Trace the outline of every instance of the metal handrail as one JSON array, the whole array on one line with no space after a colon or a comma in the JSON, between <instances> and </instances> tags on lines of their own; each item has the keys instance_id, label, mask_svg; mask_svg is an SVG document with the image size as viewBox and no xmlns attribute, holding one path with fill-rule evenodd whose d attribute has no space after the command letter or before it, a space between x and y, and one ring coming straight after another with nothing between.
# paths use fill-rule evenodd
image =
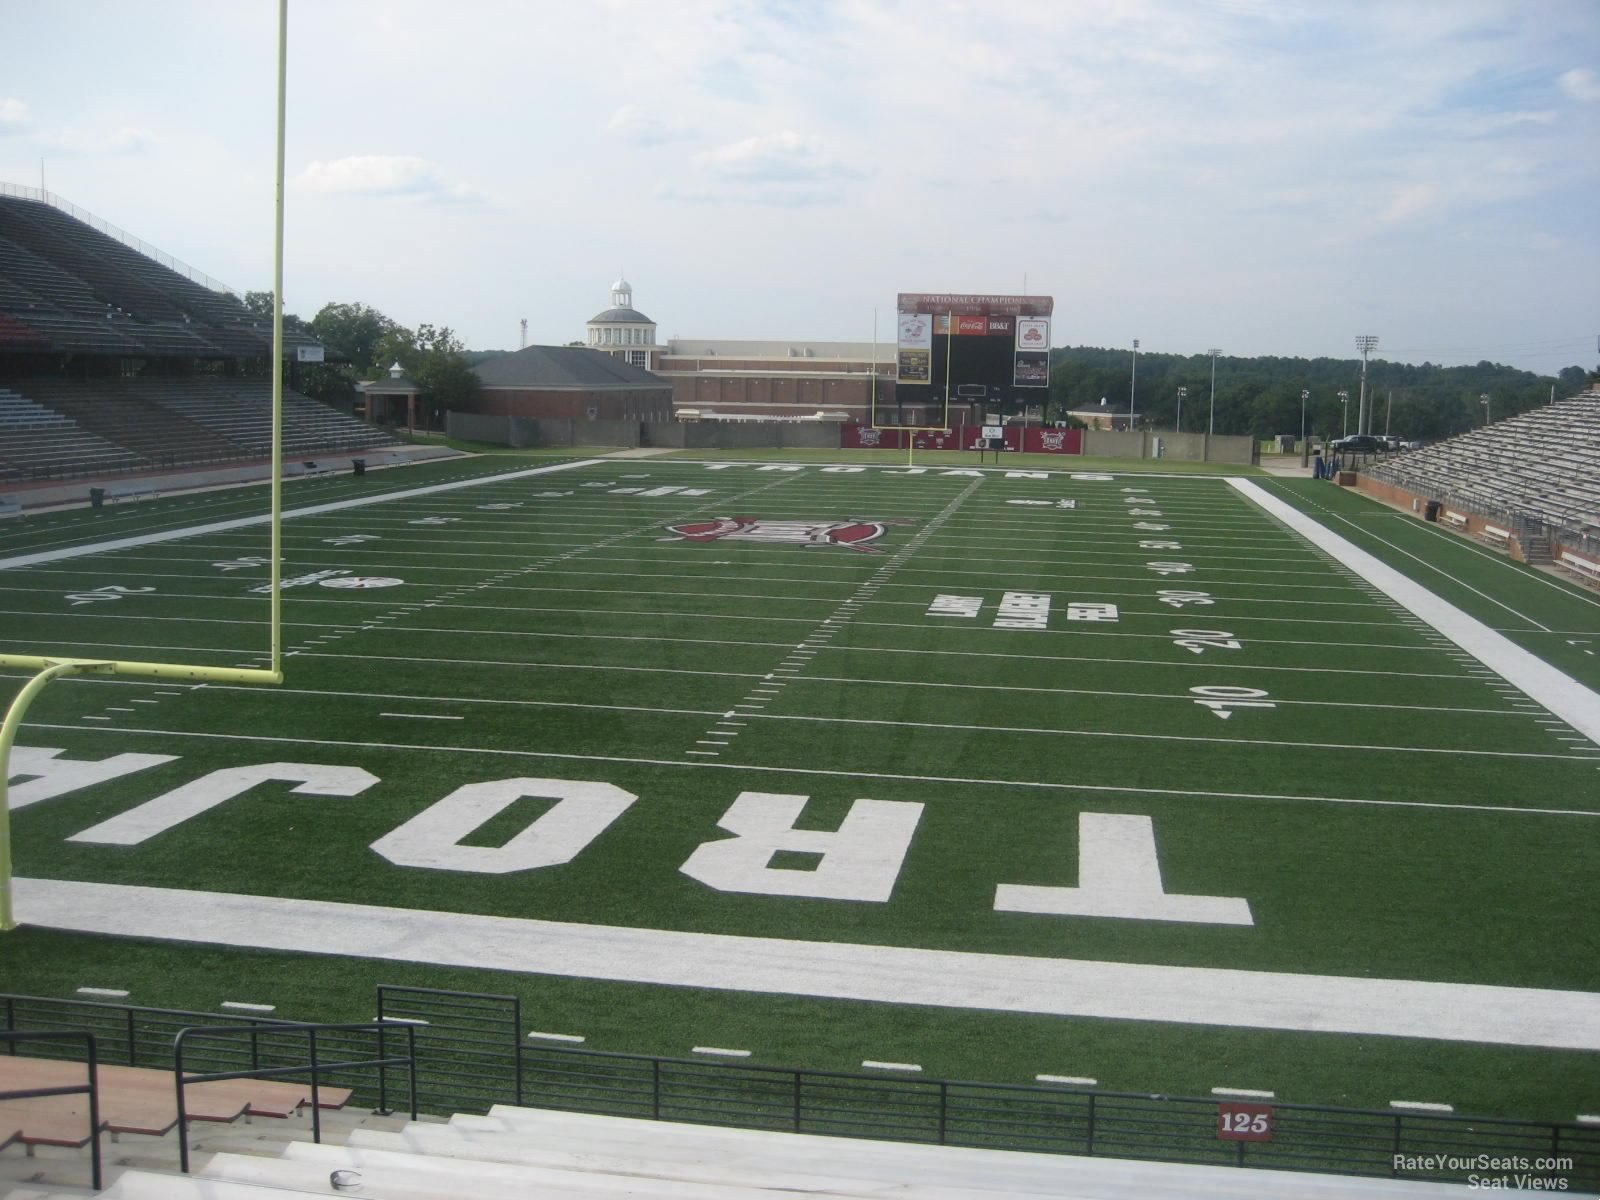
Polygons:
<instances>
[{"instance_id":1,"label":"metal handrail","mask_svg":"<svg viewBox=\"0 0 1600 1200\"><path fill-rule=\"evenodd\" d=\"M95 1035L86 1031L71 1030L49 1031L28 1031L0 1030L0 1039L12 1044L33 1041L58 1041L63 1038L83 1039L86 1045L87 1083L82 1086L68 1086L0 1091L0 1100L27 1099L61 1095L87 1094L91 1157L92 1188L97 1191L102 1188L102 1155L101 1151L98 1082L98 1053Z\"/></svg>"},{"instance_id":2,"label":"metal handrail","mask_svg":"<svg viewBox=\"0 0 1600 1200\"><path fill-rule=\"evenodd\" d=\"M1000 1140L1019 1150L1176 1161L1227 1163L1231 1165L1419 1178L1427 1176L1401 1170L1393 1157L1362 1152L1361 1141L1380 1137L1398 1155L1415 1146L1419 1154L1448 1151L1452 1134L1473 1135L1473 1145L1502 1155L1573 1155L1573 1185L1600 1178L1600 1132L1586 1126L1528 1119L1391 1111L1272 1101L1277 1119L1316 1118L1345 1130L1305 1129L1302 1142L1260 1150L1253 1144L1213 1142L1211 1132L1219 1098L986 1083L933 1078L895 1079L837 1071L809 1071L744 1063L722 1063L554 1046L520 1047L525 1066L553 1067L567 1075L567 1095L531 1099L532 1106L602 1112L625 1107L634 1115L718 1125L750 1124L732 1114L742 1102L748 1116L749 1085L759 1080L784 1085L761 1092L769 1127L939 1144L994 1145ZM638 1073L625 1081L612 1074L585 1082L579 1063L637 1065ZM673 1079L665 1068L688 1067L705 1082L696 1098L681 1075ZM867 1100L842 1106L827 1095L843 1085ZM1027 1114L1006 1106L1032 1104L1059 1106L1054 1112ZM1197 1138L1219 1147L1215 1154L1196 1155ZM882 1105L897 1098L915 1104L896 1113ZM1135 1126L1146 1126L1152 1133L1129 1137ZM962 1093L982 1092L961 1104ZM896 1114L908 1120L885 1125ZM716 1079L726 1082L717 1096Z\"/></svg>"},{"instance_id":3,"label":"metal handrail","mask_svg":"<svg viewBox=\"0 0 1600 1200\"><path fill-rule=\"evenodd\" d=\"M193 1026L180 1030L174 1040L174 1081L177 1105L177 1125L181 1172L189 1173L188 1123L185 1092L188 1084L247 1078L261 1079L310 1074L313 1141L321 1144L320 1097L321 1076L327 1072L377 1067L381 1110L385 1108L386 1092L385 1068L399 1066L407 1067L411 1117L414 1121L418 1115L414 1028L406 1026L408 1055L391 1057L383 1056L386 1032L396 1026L386 1022L375 1022L286 1024L242 1030L235 1025ZM306 1035L309 1062L287 1066L236 1071L186 1074L183 1061L187 1039L226 1035L236 1038L245 1033L252 1039L252 1052L260 1036ZM362 1031L374 1033L378 1037L379 1057L325 1062L318 1058L317 1033Z\"/></svg>"}]
</instances>

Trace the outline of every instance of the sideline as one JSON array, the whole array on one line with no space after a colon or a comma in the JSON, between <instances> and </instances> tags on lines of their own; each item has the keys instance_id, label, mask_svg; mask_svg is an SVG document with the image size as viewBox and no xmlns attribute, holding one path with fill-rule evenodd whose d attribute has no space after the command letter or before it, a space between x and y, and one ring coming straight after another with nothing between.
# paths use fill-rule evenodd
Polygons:
<instances>
[{"instance_id":1,"label":"sideline","mask_svg":"<svg viewBox=\"0 0 1600 1200\"><path fill-rule=\"evenodd\" d=\"M245 528L270 522L271 514L258 514L253 516L48 551L20 555L0 560L0 571L113 551L178 540L190 537ZM601 459L585 459L570 462L490 475L304 507L284 512L281 520L318 515L393 501L513 480L587 466L604 465Z\"/></svg>"},{"instance_id":2,"label":"sideline","mask_svg":"<svg viewBox=\"0 0 1600 1200\"><path fill-rule=\"evenodd\" d=\"M1247 479L1232 476L1226 481L1238 492L1315 545L1321 548L1464 651L1595 743L1600 745L1600 696L1583 685L1344 538Z\"/></svg>"},{"instance_id":3,"label":"sideline","mask_svg":"<svg viewBox=\"0 0 1600 1200\"><path fill-rule=\"evenodd\" d=\"M1600 994L1545 989L1062 959L620 927L136 886L18 878L18 909L32 924L118 936L149 937L152 930L181 931L185 941L406 962L664 985L1054 1015L1317 1032L1409 1037L1569 1050L1600 1050Z\"/></svg>"}]
</instances>

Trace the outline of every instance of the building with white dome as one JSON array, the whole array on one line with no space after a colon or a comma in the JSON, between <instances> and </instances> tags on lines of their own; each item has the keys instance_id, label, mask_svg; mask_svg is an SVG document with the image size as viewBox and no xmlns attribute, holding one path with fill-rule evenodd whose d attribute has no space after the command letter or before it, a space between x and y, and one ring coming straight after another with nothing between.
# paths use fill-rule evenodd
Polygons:
<instances>
[{"instance_id":1,"label":"building with white dome","mask_svg":"<svg viewBox=\"0 0 1600 1200\"><path fill-rule=\"evenodd\" d=\"M656 323L633 307L632 288L625 278L619 276L610 288L611 306L587 321L585 345L621 359L629 365L649 370L655 367L664 348L657 344Z\"/></svg>"},{"instance_id":2,"label":"building with white dome","mask_svg":"<svg viewBox=\"0 0 1600 1200\"><path fill-rule=\"evenodd\" d=\"M673 337L659 342L656 323L633 307L633 288L621 276L611 286L611 307L588 320L584 346L656 374L671 386L674 411L687 419L792 420L830 419L871 423L874 409L893 423L917 423L935 419L921 410L903 412L895 407L895 343L702 339Z\"/></svg>"}]
</instances>

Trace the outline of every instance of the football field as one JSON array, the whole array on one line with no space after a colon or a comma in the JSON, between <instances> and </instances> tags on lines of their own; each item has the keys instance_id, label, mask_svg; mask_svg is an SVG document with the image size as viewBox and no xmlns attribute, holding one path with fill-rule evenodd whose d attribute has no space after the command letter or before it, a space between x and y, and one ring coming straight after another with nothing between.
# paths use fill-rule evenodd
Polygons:
<instances>
[{"instance_id":1,"label":"football field","mask_svg":"<svg viewBox=\"0 0 1600 1200\"><path fill-rule=\"evenodd\" d=\"M10 766L18 930L0 936L0 991L69 996L81 985L129 990L131 1003L211 1010L225 1001L276 1004L280 1017L367 1019L377 981L519 994L539 1031L597 1048L855 1071L872 1062L942 1078L1092 1080L1105 1089L1207 1096L1214 1087L1269 1091L1282 1101L1385 1108L1395 1099L1560 1122L1600 1112L1600 604L1589 593L1325 483L1282 479L854 463L480 458L298 483L285 489L283 687L259 688L84 676L52 684L32 706ZM0 652L265 667L268 535L260 491L233 491L31 517L0 525ZM8 701L26 677L0 676Z\"/></svg>"}]
</instances>

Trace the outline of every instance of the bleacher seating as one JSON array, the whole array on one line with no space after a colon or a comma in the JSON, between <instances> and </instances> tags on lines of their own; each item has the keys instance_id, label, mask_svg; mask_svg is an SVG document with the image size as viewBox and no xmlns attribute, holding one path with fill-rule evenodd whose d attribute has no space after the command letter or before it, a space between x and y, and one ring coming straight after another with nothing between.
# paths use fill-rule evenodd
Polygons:
<instances>
[{"instance_id":1,"label":"bleacher seating","mask_svg":"<svg viewBox=\"0 0 1600 1200\"><path fill-rule=\"evenodd\" d=\"M12 389L0 388L0 481L18 481L124 470L139 470L149 465L141 456L83 426L70 417Z\"/></svg>"},{"instance_id":2,"label":"bleacher seating","mask_svg":"<svg viewBox=\"0 0 1600 1200\"><path fill-rule=\"evenodd\" d=\"M201 357L260 357L271 349L271 323L246 309L236 296L208 288L41 199L0 195L0 348L40 347L64 353L170 355ZM316 345L315 339L287 329L285 346Z\"/></svg>"},{"instance_id":3,"label":"bleacher seating","mask_svg":"<svg viewBox=\"0 0 1600 1200\"><path fill-rule=\"evenodd\" d=\"M209 377L156 377L88 379L17 379L0 388L0 482L99 475L121 471L147 471L268 457L271 444L271 395L269 382ZM285 455L302 456L364 450L394 444L393 436L288 390L284 396L283 441Z\"/></svg>"},{"instance_id":4,"label":"bleacher seating","mask_svg":"<svg viewBox=\"0 0 1600 1200\"><path fill-rule=\"evenodd\" d=\"M893 1196L905 1200L1041 1200L1046 1196L1094 1200L1158 1196L1166 1200L1337 1200L1418 1200L1459 1195L1458 1185L1402 1180L925 1145L724 1128L501 1107L488 1117L461 1116L412 1122L358 1121L355 1113L324 1119L324 1143L314 1144L299 1130L273 1122L260 1132L215 1125L193 1137L194 1173L184 1177L171 1170L171 1145L120 1146L105 1200L267 1200L292 1196L369 1195L401 1200L525 1200L530 1197L570 1200L771 1200L801 1196L852 1198ZM28 1200L49 1200L82 1192L39 1188Z\"/></svg>"},{"instance_id":5,"label":"bleacher seating","mask_svg":"<svg viewBox=\"0 0 1600 1200\"><path fill-rule=\"evenodd\" d=\"M1371 478L1444 503L1450 510L1559 531L1581 539L1600 539L1600 392L1591 391L1379 463L1366 472Z\"/></svg>"},{"instance_id":6,"label":"bleacher seating","mask_svg":"<svg viewBox=\"0 0 1600 1200\"><path fill-rule=\"evenodd\" d=\"M202 277L85 214L71 215L48 193L7 188L0 196L0 387L0 485L199 467L268 457L271 447L270 385L264 379L242 380L230 374L243 362L263 373L272 352L271 321L228 292L194 281ZM298 458L355 452L396 444L394 437L289 390L284 393L283 449ZM55 376L64 355L89 364L88 379ZM285 351L321 346L310 335L285 330Z\"/></svg>"}]
</instances>

